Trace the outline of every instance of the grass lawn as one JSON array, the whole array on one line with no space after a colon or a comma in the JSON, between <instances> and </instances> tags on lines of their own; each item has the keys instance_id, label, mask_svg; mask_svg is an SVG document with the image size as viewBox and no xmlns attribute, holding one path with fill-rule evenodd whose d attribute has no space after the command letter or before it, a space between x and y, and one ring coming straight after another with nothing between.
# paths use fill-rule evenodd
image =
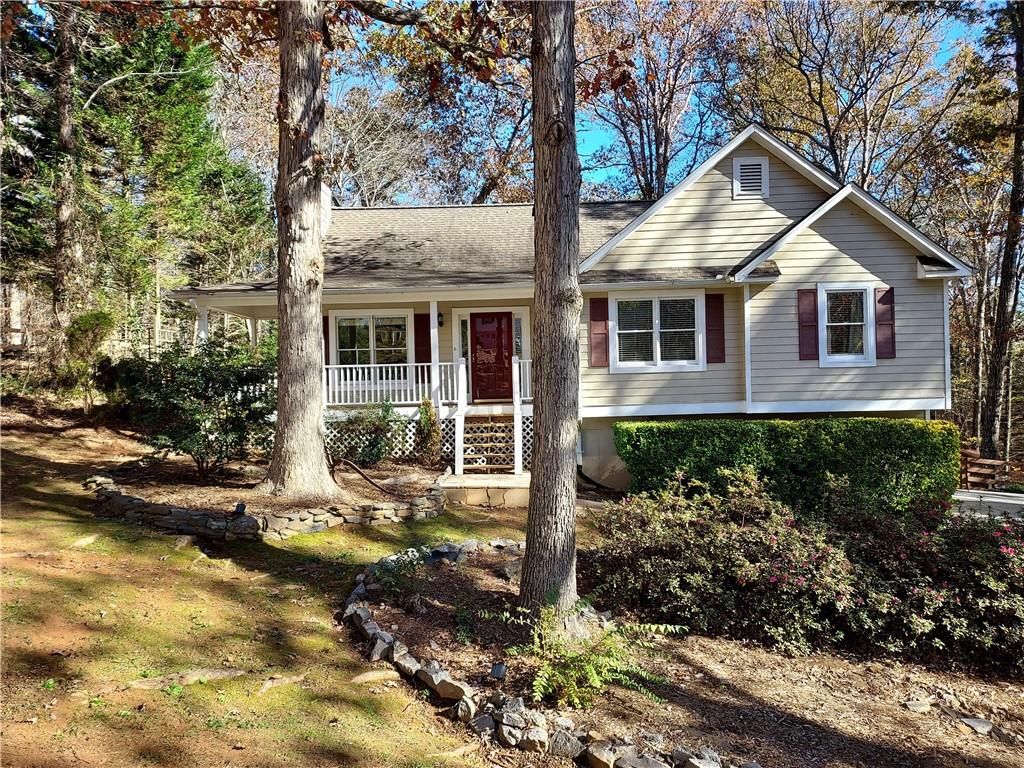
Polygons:
<instances>
[{"instance_id":1,"label":"grass lawn","mask_svg":"<svg viewBox=\"0 0 1024 768\"><path fill-rule=\"evenodd\" d=\"M245 541L204 553L194 546L175 549L176 538L94 517L80 481L100 467L133 458L144 449L109 430L82 429L61 420L43 418L9 425L3 440L2 596L3 610L3 764L12 766L143 765L319 766L324 765L409 766L475 763L464 732L442 721L403 684L351 684L352 677L370 668L332 626L332 615L349 587L355 566L411 544L477 536L522 536L517 516L461 509L433 520L399 526L334 530L270 545ZM184 685L163 677L198 670L199 681ZM259 692L270 678L295 679ZM218 671L239 676L218 680Z\"/></svg>"}]
</instances>

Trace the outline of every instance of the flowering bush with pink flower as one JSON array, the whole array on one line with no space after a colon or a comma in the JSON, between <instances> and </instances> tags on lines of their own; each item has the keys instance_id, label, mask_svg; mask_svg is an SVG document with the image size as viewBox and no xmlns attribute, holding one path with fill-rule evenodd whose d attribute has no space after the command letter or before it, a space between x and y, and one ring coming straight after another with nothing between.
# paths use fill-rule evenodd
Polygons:
<instances>
[{"instance_id":1,"label":"flowering bush with pink flower","mask_svg":"<svg viewBox=\"0 0 1024 768\"><path fill-rule=\"evenodd\" d=\"M631 496L596 516L603 542L581 558L581 568L607 603L657 621L683 625L694 632L751 639L797 654L828 645L864 652L946 660L950 663L1010 667L1024 672L1024 525L1012 522L952 515L947 504L919 505L901 515L880 516L875 505L863 507L841 480L830 480L822 490L822 504L830 507L827 516L794 516L785 505L767 495L751 467L721 471L717 491L678 476L661 492Z\"/></svg>"}]
</instances>

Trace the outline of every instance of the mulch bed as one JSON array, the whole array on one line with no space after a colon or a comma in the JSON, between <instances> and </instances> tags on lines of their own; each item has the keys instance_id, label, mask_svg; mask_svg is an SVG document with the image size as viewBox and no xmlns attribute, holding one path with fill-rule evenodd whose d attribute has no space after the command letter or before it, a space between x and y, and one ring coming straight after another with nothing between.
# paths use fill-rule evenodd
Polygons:
<instances>
[{"instance_id":1,"label":"mulch bed","mask_svg":"<svg viewBox=\"0 0 1024 768\"><path fill-rule=\"evenodd\" d=\"M825 652L794 659L745 642L694 636L660 640L656 651L643 661L645 668L663 677L666 683L654 687L662 703L622 688L612 688L588 711L567 713L580 725L607 735L661 734L676 744L712 746L737 764L754 759L766 768L893 766L978 766L1008 768L1024 764L1024 682L941 672L893 660L866 661ZM508 656L508 647L524 641L523 629L480 617L480 611L500 612L515 605L517 586L500 573L514 555L486 550L457 565L424 566L401 590L373 608L379 623L408 645L412 654L422 660L435 658L455 676L483 689L499 688L507 694L529 696L531 670L526 659ZM990 719L1019 742L1012 744L975 734L935 706L927 713L910 712L904 702L928 696L956 700L961 711ZM506 661L509 677L501 683L486 678L494 661ZM519 764L523 756L505 751L498 764ZM530 756L530 765L560 764L552 760ZM409 607L411 594L418 595L419 612Z\"/></svg>"}]
</instances>

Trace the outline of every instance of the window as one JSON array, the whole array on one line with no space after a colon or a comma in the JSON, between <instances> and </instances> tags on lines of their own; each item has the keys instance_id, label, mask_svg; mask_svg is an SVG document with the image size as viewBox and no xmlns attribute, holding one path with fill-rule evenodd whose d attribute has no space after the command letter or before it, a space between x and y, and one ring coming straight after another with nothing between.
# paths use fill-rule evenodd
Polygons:
<instances>
[{"instance_id":1,"label":"window","mask_svg":"<svg viewBox=\"0 0 1024 768\"><path fill-rule=\"evenodd\" d=\"M335 316L335 340L336 356L335 365L402 364L412 361L411 317L408 313L394 314Z\"/></svg>"},{"instance_id":2,"label":"window","mask_svg":"<svg viewBox=\"0 0 1024 768\"><path fill-rule=\"evenodd\" d=\"M677 294L659 295L644 294L614 297L609 297L609 334L612 348L610 357L611 371L630 370L660 371L684 369L703 370L705 365L703 291Z\"/></svg>"},{"instance_id":3,"label":"window","mask_svg":"<svg viewBox=\"0 0 1024 768\"><path fill-rule=\"evenodd\" d=\"M875 364L874 308L873 298L874 288L873 284L818 284L818 313L819 365L823 367L866 366Z\"/></svg>"},{"instance_id":4,"label":"window","mask_svg":"<svg viewBox=\"0 0 1024 768\"><path fill-rule=\"evenodd\" d=\"M734 157L733 162L733 199L765 198L769 196L768 157Z\"/></svg>"}]
</instances>

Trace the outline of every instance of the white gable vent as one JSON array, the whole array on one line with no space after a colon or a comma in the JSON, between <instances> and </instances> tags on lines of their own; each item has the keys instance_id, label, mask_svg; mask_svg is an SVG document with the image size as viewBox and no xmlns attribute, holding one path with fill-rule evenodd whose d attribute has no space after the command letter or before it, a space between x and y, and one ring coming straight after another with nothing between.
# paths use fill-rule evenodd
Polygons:
<instances>
[{"instance_id":1,"label":"white gable vent","mask_svg":"<svg viewBox=\"0 0 1024 768\"><path fill-rule=\"evenodd\" d=\"M767 198L769 194L768 157L734 157L733 162L733 199L754 198Z\"/></svg>"}]
</instances>

